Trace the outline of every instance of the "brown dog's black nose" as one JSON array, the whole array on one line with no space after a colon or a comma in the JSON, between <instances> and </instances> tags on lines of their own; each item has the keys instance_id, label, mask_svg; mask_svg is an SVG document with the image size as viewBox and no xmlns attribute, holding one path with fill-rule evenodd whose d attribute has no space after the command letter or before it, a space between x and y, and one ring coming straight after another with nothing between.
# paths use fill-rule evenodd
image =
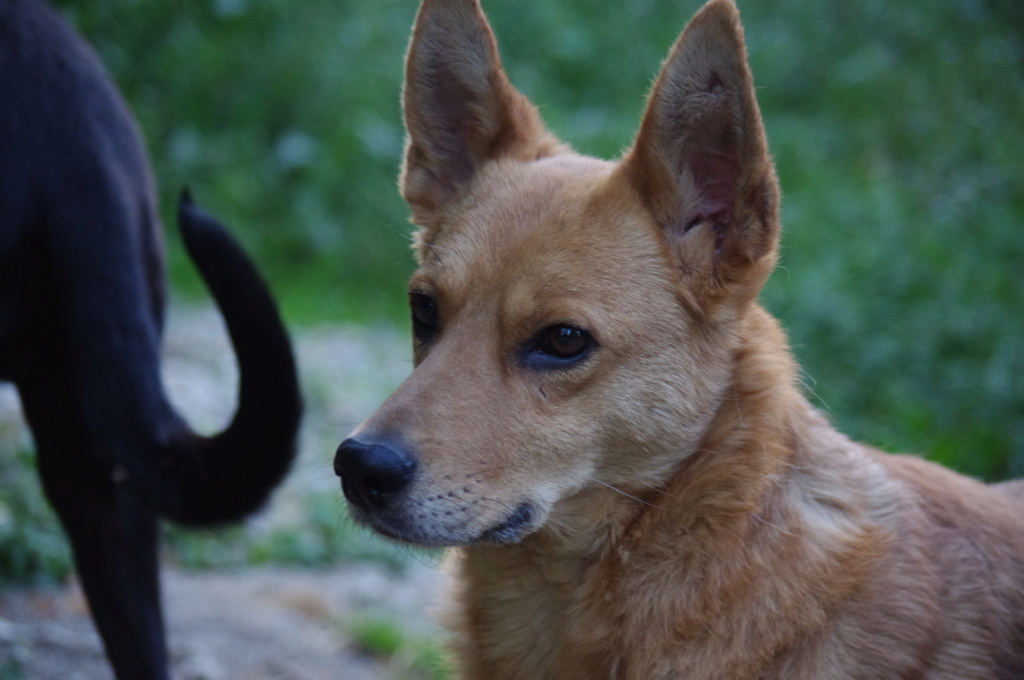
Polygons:
<instances>
[{"instance_id":1,"label":"brown dog's black nose","mask_svg":"<svg viewBox=\"0 0 1024 680\"><path fill-rule=\"evenodd\" d=\"M343 441L337 450L334 460L334 470L340 478L345 498L361 509L374 511L384 509L391 499L404 489L413 478L417 467L415 461L398 447L391 445L360 442L352 437Z\"/></svg>"}]
</instances>

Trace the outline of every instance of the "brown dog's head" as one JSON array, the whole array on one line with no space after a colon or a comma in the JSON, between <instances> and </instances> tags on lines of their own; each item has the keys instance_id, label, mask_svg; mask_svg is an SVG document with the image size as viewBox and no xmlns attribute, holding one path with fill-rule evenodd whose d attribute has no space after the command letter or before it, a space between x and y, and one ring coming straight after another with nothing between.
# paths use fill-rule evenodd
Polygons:
<instances>
[{"instance_id":1,"label":"brown dog's head","mask_svg":"<svg viewBox=\"0 0 1024 680\"><path fill-rule=\"evenodd\" d=\"M634 146L616 163L573 154L545 129L535 108L510 85L501 67L494 39L476 0L425 0L418 15L407 59L404 108L408 139L400 186L419 227L416 249L420 266L409 285L416 367L408 380L338 448L335 465L356 518L388 536L427 545L514 542L544 526L554 530L577 527L581 506L618 491L637 496L665 481L699 446L720 404L730 397L731 375L743 320L774 263L778 236L777 185L753 91L737 11L730 0L712 0L690 23L673 49L653 89Z\"/></svg>"}]
</instances>

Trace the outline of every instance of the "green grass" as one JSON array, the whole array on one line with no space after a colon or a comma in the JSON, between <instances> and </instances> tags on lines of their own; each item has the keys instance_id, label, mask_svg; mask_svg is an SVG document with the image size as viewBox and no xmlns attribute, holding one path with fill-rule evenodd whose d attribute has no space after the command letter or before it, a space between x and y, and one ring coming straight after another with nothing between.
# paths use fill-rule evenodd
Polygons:
<instances>
[{"instance_id":1,"label":"green grass","mask_svg":"<svg viewBox=\"0 0 1024 680\"><path fill-rule=\"evenodd\" d=\"M24 677L20 662L16 659L7 659L0 662L0 680L20 680Z\"/></svg>"},{"instance_id":2,"label":"green grass","mask_svg":"<svg viewBox=\"0 0 1024 680\"><path fill-rule=\"evenodd\" d=\"M347 634L359 652L386 663L386 677L390 680L445 680L453 676L445 654L437 645L434 640L415 637L408 634L392 621L374 618L360 618L345 627Z\"/></svg>"},{"instance_id":3,"label":"green grass","mask_svg":"<svg viewBox=\"0 0 1024 680\"><path fill-rule=\"evenodd\" d=\"M365 529L358 527L346 517L340 493L310 492L299 500L297 516L287 523L268 527L241 525L209 530L182 529L171 525L164 525L164 551L166 559L179 566L192 569L238 568L249 565L271 564L313 568L324 567L344 562L371 562L398 572L412 561L435 561L438 557L436 551L416 550L383 541ZM35 471L35 455L23 450L12 456L0 456L0 587L12 584L50 584L63 581L73 568L70 550L57 518L41 493Z\"/></svg>"},{"instance_id":4,"label":"green grass","mask_svg":"<svg viewBox=\"0 0 1024 680\"><path fill-rule=\"evenodd\" d=\"M302 321L400 315L405 276L410 270L405 212L394 195L395 166L403 140L396 103L406 29L416 7L396 0L350 3L267 0L181 0L169 3L114 0L90 5L67 3L67 13L97 48L136 111L150 147L160 187L165 223L171 223L173 203L181 186L190 184L198 201L225 219L254 253L281 296L290 319ZM202 293L175 237L171 237L170 259L176 288L190 297Z\"/></svg>"},{"instance_id":5,"label":"green grass","mask_svg":"<svg viewBox=\"0 0 1024 680\"><path fill-rule=\"evenodd\" d=\"M340 492L311 492L301 499L297 518L279 526L263 528L256 526L236 526L203 531L166 526L164 534L167 558L177 565L191 569L237 568L249 565L271 564L315 568L346 562L372 562L386 568L398 571L414 560L435 560L437 556L435 552L413 549L386 542L364 528L358 527L346 516Z\"/></svg>"},{"instance_id":6,"label":"green grass","mask_svg":"<svg viewBox=\"0 0 1024 680\"><path fill-rule=\"evenodd\" d=\"M756 73L764 73L760 92L784 190L784 269L776 274L765 295L766 304L784 320L814 387L843 429L858 437L893 449L919 451L966 472L991 479L1024 472L1024 331L1020 265L1024 260L1024 144L1018 119L1024 108L1024 7L1017 3L864 3L814 3L806 9L817 32L786 30L751 40Z\"/></svg>"},{"instance_id":7,"label":"green grass","mask_svg":"<svg viewBox=\"0 0 1024 680\"><path fill-rule=\"evenodd\" d=\"M923 0L911 3L780 0L770 3L740 0L754 76L783 190L783 261L763 295L764 304L784 321L811 388L842 430L862 440L896 450L913 450L985 479L1024 474L1024 139L1024 5L1018 0ZM416 3L412 0L109 0L101 3L57 2L96 47L139 117L154 163L168 224L175 194L187 183L200 201L232 226L268 275L292 324L348 320L405 323L404 282L412 267L405 210L394 186L403 138L398 104L403 54ZM553 129L582 152L613 158L630 143L651 78L697 2L662 0L523 2L519 0L484 0L512 80L537 103ZM12 471L31 474L23 452L0 471L0 552L4 577L43 573L58 578L68 569L67 553L41 529L49 520L36 492L10 481ZM205 563L212 553L252 561L279 559L316 565L352 549L337 507L313 498L302 535L266 535L256 544L212 551L202 541L234 541L232 535L170 540L184 562ZM205 296L173 233L168 238L173 290L185 299Z\"/></svg>"},{"instance_id":8,"label":"green grass","mask_svg":"<svg viewBox=\"0 0 1024 680\"><path fill-rule=\"evenodd\" d=\"M56 516L41 494L35 468L35 456L30 450L20 449L12 453L4 452L0 456L0 586L16 583L51 583L63 579L70 573L72 566L70 550L59 528ZM4 678L5 667L0 667L0 679Z\"/></svg>"}]
</instances>

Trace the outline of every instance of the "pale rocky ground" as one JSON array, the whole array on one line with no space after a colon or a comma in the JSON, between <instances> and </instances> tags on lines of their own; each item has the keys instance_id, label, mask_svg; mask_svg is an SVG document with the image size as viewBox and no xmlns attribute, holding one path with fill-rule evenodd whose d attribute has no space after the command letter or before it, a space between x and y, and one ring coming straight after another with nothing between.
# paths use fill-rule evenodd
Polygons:
<instances>
[{"instance_id":1,"label":"pale rocky ground","mask_svg":"<svg viewBox=\"0 0 1024 680\"><path fill-rule=\"evenodd\" d=\"M440 636L429 614L441 581L433 559L410 559L406 568L394 571L374 562L339 563L321 569L249 567L227 571L193 571L168 565L163 572L165 605L175 680L377 680L415 677L401 653L390 659L372 658L356 649L351 632L354 621L387 620L411 640L434 641ZM310 493L338 493L339 524L347 521L331 464L334 448L351 428L374 409L411 369L407 335L392 328L333 327L302 329L294 333L307 403L300 456L291 474L266 511L248 524L253 533L302 521L301 498ZM64 586L0 591L0 680L107 680L111 678L79 590L73 579ZM233 412L237 373L220 319L212 308L171 310L165 342L165 381L174 401L197 430L209 432L221 428ZM0 385L0 456L29 439L21 423L15 392L7 385Z\"/></svg>"}]
</instances>

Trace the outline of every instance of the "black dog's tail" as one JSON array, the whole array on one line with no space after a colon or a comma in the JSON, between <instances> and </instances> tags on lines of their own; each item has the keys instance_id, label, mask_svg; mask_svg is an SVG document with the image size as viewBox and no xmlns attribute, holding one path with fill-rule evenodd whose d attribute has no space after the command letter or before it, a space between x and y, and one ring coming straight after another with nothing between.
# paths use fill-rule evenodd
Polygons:
<instances>
[{"instance_id":1,"label":"black dog's tail","mask_svg":"<svg viewBox=\"0 0 1024 680\"><path fill-rule=\"evenodd\" d=\"M177 213L185 246L209 288L223 316L238 362L240 376L238 406L232 422L223 432L208 438L198 436L184 427L161 457L160 478L154 508L161 516L186 525L213 525L237 520L258 509L287 472L294 457L302 406L295 361L289 338L267 286L242 249L219 222L193 204L187 189L182 195Z\"/></svg>"}]
</instances>

